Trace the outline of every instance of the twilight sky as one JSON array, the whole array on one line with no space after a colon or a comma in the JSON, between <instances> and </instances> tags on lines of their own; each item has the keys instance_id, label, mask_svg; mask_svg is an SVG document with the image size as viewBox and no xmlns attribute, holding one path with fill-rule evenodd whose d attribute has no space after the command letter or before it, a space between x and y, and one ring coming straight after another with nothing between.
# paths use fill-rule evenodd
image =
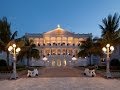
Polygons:
<instances>
[{"instance_id":1,"label":"twilight sky","mask_svg":"<svg viewBox=\"0 0 120 90\"><path fill-rule=\"evenodd\" d=\"M94 37L95 36L100 36L101 34L101 30L100 30L98 25L103 23L100 21L109 14L113 14L116 12L120 14L120 0L0 0L0 18L3 18L1 17L6 16L11 24L11 27L12 31L18 30L18 36L21 36L25 34L26 33L41 33L46 32L50 30L55 29L57 26L57 24L60 24L61 27L69 31L77 33L92 33Z\"/></svg>"}]
</instances>

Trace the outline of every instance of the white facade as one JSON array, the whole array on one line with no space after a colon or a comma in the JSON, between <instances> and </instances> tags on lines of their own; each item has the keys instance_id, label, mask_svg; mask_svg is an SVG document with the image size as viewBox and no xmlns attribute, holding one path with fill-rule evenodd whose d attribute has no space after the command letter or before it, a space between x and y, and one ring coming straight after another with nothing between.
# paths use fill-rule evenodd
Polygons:
<instances>
[{"instance_id":1,"label":"white facade","mask_svg":"<svg viewBox=\"0 0 120 90\"><path fill-rule=\"evenodd\" d=\"M114 59L118 59L120 62L120 45L116 45L115 47L114 45L114 51L113 51L111 56L111 60Z\"/></svg>"},{"instance_id":2,"label":"white facade","mask_svg":"<svg viewBox=\"0 0 120 90\"><path fill-rule=\"evenodd\" d=\"M56 29L52 30L49 31L41 34L34 34L26 33L25 36L30 39L28 40L33 40L37 47L36 47L40 52L40 56L42 57L38 60L36 60L32 59L31 64L33 66L44 66L42 65L49 66L69 66L78 65L82 65L82 62L84 65L83 66L87 64L88 64L88 60L87 58L83 61L83 59L79 58L77 58L77 52L78 54L79 50L80 49L78 49L81 44L81 41L85 41L87 38L92 37L92 34L91 33L87 34L76 34L72 32L67 31L62 28L58 25ZM74 58L75 56L76 60L72 60L73 56ZM42 59L45 57L48 59L46 60Z\"/></svg>"},{"instance_id":3,"label":"white facade","mask_svg":"<svg viewBox=\"0 0 120 90\"><path fill-rule=\"evenodd\" d=\"M2 51L0 53L0 59L5 60L6 60L7 63L7 56L6 52ZM11 55L9 55L9 65L12 65L13 60L13 56Z\"/></svg>"}]
</instances>

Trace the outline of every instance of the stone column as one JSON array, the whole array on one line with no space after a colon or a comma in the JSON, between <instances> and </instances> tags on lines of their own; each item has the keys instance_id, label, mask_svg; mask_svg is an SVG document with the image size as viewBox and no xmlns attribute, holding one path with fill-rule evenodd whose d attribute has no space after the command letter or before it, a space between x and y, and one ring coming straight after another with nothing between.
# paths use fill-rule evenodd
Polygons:
<instances>
[{"instance_id":1,"label":"stone column","mask_svg":"<svg viewBox=\"0 0 120 90\"><path fill-rule=\"evenodd\" d=\"M55 39L56 42L54 43L57 43L57 38L56 36Z\"/></svg>"},{"instance_id":2,"label":"stone column","mask_svg":"<svg viewBox=\"0 0 120 90\"><path fill-rule=\"evenodd\" d=\"M50 45L51 43L51 36L49 37L50 39Z\"/></svg>"},{"instance_id":3,"label":"stone column","mask_svg":"<svg viewBox=\"0 0 120 90\"><path fill-rule=\"evenodd\" d=\"M44 50L44 56L45 54L45 48Z\"/></svg>"},{"instance_id":4,"label":"stone column","mask_svg":"<svg viewBox=\"0 0 120 90\"><path fill-rule=\"evenodd\" d=\"M50 55L52 55L52 47L50 50Z\"/></svg>"},{"instance_id":5,"label":"stone column","mask_svg":"<svg viewBox=\"0 0 120 90\"><path fill-rule=\"evenodd\" d=\"M69 50L67 48L67 56L69 52L68 53Z\"/></svg>"},{"instance_id":6,"label":"stone column","mask_svg":"<svg viewBox=\"0 0 120 90\"><path fill-rule=\"evenodd\" d=\"M73 36L73 43L75 46L74 38Z\"/></svg>"},{"instance_id":7,"label":"stone column","mask_svg":"<svg viewBox=\"0 0 120 90\"><path fill-rule=\"evenodd\" d=\"M56 48L56 56L58 54L57 51L56 47L55 50Z\"/></svg>"},{"instance_id":8,"label":"stone column","mask_svg":"<svg viewBox=\"0 0 120 90\"><path fill-rule=\"evenodd\" d=\"M68 43L68 36L67 38L67 45Z\"/></svg>"},{"instance_id":9,"label":"stone column","mask_svg":"<svg viewBox=\"0 0 120 90\"><path fill-rule=\"evenodd\" d=\"M74 49L72 49L72 57L74 54Z\"/></svg>"},{"instance_id":10,"label":"stone column","mask_svg":"<svg viewBox=\"0 0 120 90\"><path fill-rule=\"evenodd\" d=\"M62 37L59 38L61 38L60 42L60 46L62 42Z\"/></svg>"},{"instance_id":11,"label":"stone column","mask_svg":"<svg viewBox=\"0 0 120 90\"><path fill-rule=\"evenodd\" d=\"M75 55L75 49L73 47L73 55Z\"/></svg>"},{"instance_id":12,"label":"stone column","mask_svg":"<svg viewBox=\"0 0 120 90\"><path fill-rule=\"evenodd\" d=\"M66 49L66 52L65 52L67 56L67 49L66 47L65 51Z\"/></svg>"}]
</instances>

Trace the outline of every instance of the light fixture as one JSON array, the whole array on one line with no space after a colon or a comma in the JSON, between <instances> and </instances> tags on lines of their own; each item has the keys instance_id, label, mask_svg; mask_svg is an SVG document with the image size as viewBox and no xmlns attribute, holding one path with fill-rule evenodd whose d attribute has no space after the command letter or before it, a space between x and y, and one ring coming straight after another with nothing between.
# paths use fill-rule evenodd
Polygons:
<instances>
[{"instance_id":1,"label":"light fixture","mask_svg":"<svg viewBox=\"0 0 120 90\"><path fill-rule=\"evenodd\" d=\"M15 48L16 46L16 44L11 45Z\"/></svg>"},{"instance_id":2,"label":"light fixture","mask_svg":"<svg viewBox=\"0 0 120 90\"><path fill-rule=\"evenodd\" d=\"M112 45L110 48L111 51L114 51L114 47Z\"/></svg>"},{"instance_id":3,"label":"light fixture","mask_svg":"<svg viewBox=\"0 0 120 90\"><path fill-rule=\"evenodd\" d=\"M13 60L14 58L13 63L13 72L11 76L11 79L16 79L18 76L16 70L16 54L18 54L19 53L21 49L19 48L20 47L16 48L16 44L12 44L14 45L8 47L8 52L9 50L10 54L13 54Z\"/></svg>"},{"instance_id":4,"label":"light fixture","mask_svg":"<svg viewBox=\"0 0 120 90\"><path fill-rule=\"evenodd\" d=\"M106 69L106 74L107 78L111 77L110 68L109 64L110 62L110 53L111 55L114 50L114 47L112 46L109 45L111 44L107 44L106 47L104 47L102 48L103 52L107 55L106 60L107 60L106 63L107 64Z\"/></svg>"}]
</instances>

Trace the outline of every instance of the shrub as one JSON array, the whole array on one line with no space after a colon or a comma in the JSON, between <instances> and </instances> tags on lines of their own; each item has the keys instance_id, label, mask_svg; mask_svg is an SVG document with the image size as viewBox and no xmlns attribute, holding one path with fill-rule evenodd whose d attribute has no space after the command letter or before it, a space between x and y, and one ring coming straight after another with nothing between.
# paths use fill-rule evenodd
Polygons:
<instances>
[{"instance_id":1,"label":"shrub","mask_svg":"<svg viewBox=\"0 0 120 90\"><path fill-rule=\"evenodd\" d=\"M7 67L9 66L1 66L0 69L0 71L12 71L13 67L12 69L12 66Z\"/></svg>"},{"instance_id":2,"label":"shrub","mask_svg":"<svg viewBox=\"0 0 120 90\"><path fill-rule=\"evenodd\" d=\"M106 66L98 66L98 70L105 70L106 68Z\"/></svg>"},{"instance_id":3,"label":"shrub","mask_svg":"<svg viewBox=\"0 0 120 90\"><path fill-rule=\"evenodd\" d=\"M0 59L0 67L3 66L7 66L7 64L5 60L4 59Z\"/></svg>"},{"instance_id":4,"label":"shrub","mask_svg":"<svg viewBox=\"0 0 120 90\"><path fill-rule=\"evenodd\" d=\"M25 66L18 66L16 67L17 71L21 71L26 69Z\"/></svg>"},{"instance_id":5,"label":"shrub","mask_svg":"<svg viewBox=\"0 0 120 90\"><path fill-rule=\"evenodd\" d=\"M117 59L112 59L110 62L110 66L120 66L120 61Z\"/></svg>"}]
</instances>

